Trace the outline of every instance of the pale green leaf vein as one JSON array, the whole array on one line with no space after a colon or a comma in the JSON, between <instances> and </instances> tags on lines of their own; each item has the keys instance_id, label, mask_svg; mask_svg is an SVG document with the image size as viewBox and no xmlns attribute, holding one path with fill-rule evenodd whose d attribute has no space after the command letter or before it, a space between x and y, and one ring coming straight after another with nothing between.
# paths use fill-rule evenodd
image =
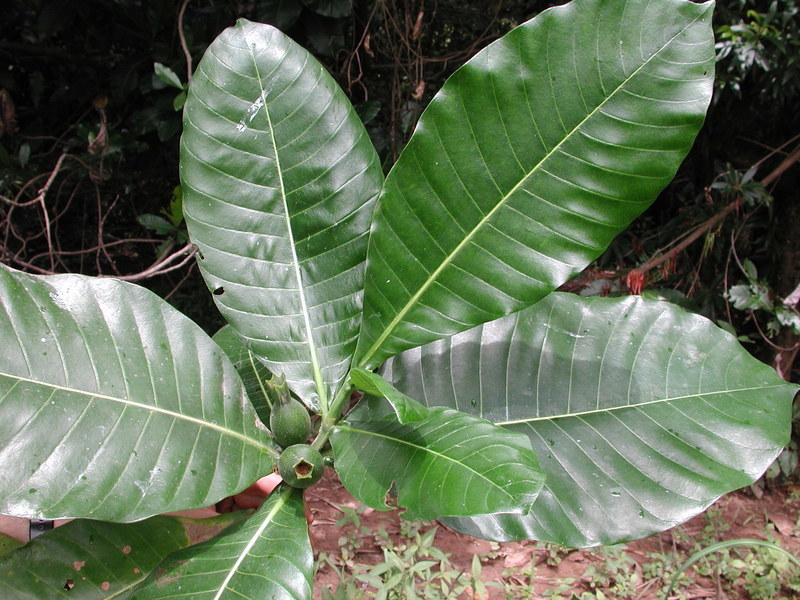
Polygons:
<instances>
[{"instance_id":1,"label":"pale green leaf vein","mask_svg":"<svg viewBox=\"0 0 800 600\"><path fill-rule=\"evenodd\" d=\"M0 377L4 377L18 381L42 386L57 391L88 396L95 399L109 401L155 413L162 414L171 418L186 421L205 428L220 432L224 435L235 438L273 455L274 449L253 438L241 433L201 419L160 407L146 404L125 398L112 396L96 392L45 382L0 371Z\"/></svg>"}]
</instances>

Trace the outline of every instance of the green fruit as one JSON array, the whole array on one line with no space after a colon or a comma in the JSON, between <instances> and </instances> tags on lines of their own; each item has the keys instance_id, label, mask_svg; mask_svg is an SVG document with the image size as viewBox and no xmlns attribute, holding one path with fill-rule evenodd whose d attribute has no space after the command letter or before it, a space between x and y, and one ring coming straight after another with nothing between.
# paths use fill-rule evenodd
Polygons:
<instances>
[{"instance_id":1,"label":"green fruit","mask_svg":"<svg viewBox=\"0 0 800 600\"><path fill-rule=\"evenodd\" d=\"M282 402L274 405L270 417L270 427L275 439L280 446L287 447L296 444L301 444L305 442L310 432L311 424L309 413L303 404L292 397Z\"/></svg>"},{"instance_id":2,"label":"green fruit","mask_svg":"<svg viewBox=\"0 0 800 600\"><path fill-rule=\"evenodd\" d=\"M283 480L289 485L296 488L306 488L317 482L322 476L324 469L324 460L319 451L309 445L303 444L296 444L285 449L280 456L278 462L278 471Z\"/></svg>"}]
</instances>

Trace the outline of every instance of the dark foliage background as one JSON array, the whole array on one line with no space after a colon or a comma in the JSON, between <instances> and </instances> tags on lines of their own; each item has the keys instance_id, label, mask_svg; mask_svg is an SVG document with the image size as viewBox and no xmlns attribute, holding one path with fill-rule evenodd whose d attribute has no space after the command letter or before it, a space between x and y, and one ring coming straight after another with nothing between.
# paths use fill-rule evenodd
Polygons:
<instances>
[{"instance_id":1,"label":"dark foliage background","mask_svg":"<svg viewBox=\"0 0 800 600\"><path fill-rule=\"evenodd\" d=\"M224 28L240 17L276 24L321 59L336 77L363 117L388 170L408 137L422 109L451 72L487 43L557 2L538 0L225 0L11 0L4 3L0 23L0 261L16 268L41 273L64 272L122 276L142 283L167 298L212 333L221 323L191 259L181 220L177 162L182 89L207 45ZM677 178L651 209L590 268L564 287L581 294L622 294L636 292L665 297L706 315L735 331L759 358L774 365L785 378L798 381L800 318L790 298L800 281L800 5L797 0L719 0L715 15L718 44L717 89L706 125ZM797 453L792 447L772 471L790 473L797 466Z\"/></svg>"}]
</instances>

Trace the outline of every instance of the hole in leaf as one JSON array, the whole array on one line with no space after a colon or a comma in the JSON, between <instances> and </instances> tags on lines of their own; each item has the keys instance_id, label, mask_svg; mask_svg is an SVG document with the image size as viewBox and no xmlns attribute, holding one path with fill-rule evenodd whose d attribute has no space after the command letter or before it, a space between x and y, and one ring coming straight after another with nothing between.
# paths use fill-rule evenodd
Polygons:
<instances>
[{"instance_id":1,"label":"hole in leaf","mask_svg":"<svg viewBox=\"0 0 800 600\"><path fill-rule=\"evenodd\" d=\"M386 506L394 508L398 508L396 493L391 488L384 494L384 502ZM394 488L394 482L392 486Z\"/></svg>"},{"instance_id":2,"label":"hole in leaf","mask_svg":"<svg viewBox=\"0 0 800 600\"><path fill-rule=\"evenodd\" d=\"M221 286L215 289L214 289L212 293L217 296L224 294L225 290L224 291L224 287Z\"/></svg>"}]
</instances>

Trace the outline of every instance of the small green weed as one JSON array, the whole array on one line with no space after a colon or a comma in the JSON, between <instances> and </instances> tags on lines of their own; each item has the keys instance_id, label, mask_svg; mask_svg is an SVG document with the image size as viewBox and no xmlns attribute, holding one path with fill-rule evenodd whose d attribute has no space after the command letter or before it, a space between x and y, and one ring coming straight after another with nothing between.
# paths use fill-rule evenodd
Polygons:
<instances>
[{"instance_id":1,"label":"small green weed","mask_svg":"<svg viewBox=\"0 0 800 600\"><path fill-rule=\"evenodd\" d=\"M539 595L535 595L534 585L537 581L537 558L549 566L558 566L572 550L554 544L538 543L528 565L505 570L498 581L485 581L482 562L498 557L497 547L486 553L474 556L469 571L457 568L446 553L436 546L437 527L433 523L401 520L398 535L393 537L383 524L372 530L361 521L366 507L341 507L342 515L336 524L342 532L337 555L320 554L319 563L330 568L339 582L331 588L322 590L322 600L485 600L490 588L500 589L504 600L558 599L581 600L637 600L648 598L688 599L687 590L700 577L712 579L721 590L743 590L753 600L791 600L800 594L800 562L773 541L749 540L718 541L731 528L720 509L711 509L706 514L706 525L699 531L679 527L673 534L679 546L658 552L647 552L645 560L634 560L624 544L592 549L595 560L586 567L581 578L565 577L553 580ZM376 565L358 564L357 555L360 550L378 547L383 554ZM680 546L692 548L686 554L676 551Z\"/></svg>"},{"instance_id":2,"label":"small green weed","mask_svg":"<svg viewBox=\"0 0 800 600\"><path fill-rule=\"evenodd\" d=\"M542 592L542 598L562 598L566 597L565 594L571 593L576 583L576 579L572 578L565 578L557 583L555 587Z\"/></svg>"},{"instance_id":3,"label":"small green weed","mask_svg":"<svg viewBox=\"0 0 800 600\"><path fill-rule=\"evenodd\" d=\"M604 600L608 598L634 598L642 582L639 574L636 570L637 563L626 551L626 546L623 544L598 548L594 553L603 558L602 563L589 565L584 573L583 578L590 590L580 595L580 600Z\"/></svg>"},{"instance_id":4,"label":"small green weed","mask_svg":"<svg viewBox=\"0 0 800 600\"><path fill-rule=\"evenodd\" d=\"M658 552L647 553L648 560L642 564L642 578L645 583L641 590L643 598L649 589L656 586L659 591L654 596L658 598L666 598L669 586L678 571L678 559L674 553ZM688 600L687 595L682 591L694 582L694 578L683 570L677 575L676 588L669 597L675 600Z\"/></svg>"},{"instance_id":5,"label":"small green weed","mask_svg":"<svg viewBox=\"0 0 800 600\"><path fill-rule=\"evenodd\" d=\"M683 573L692 566L698 574L715 575L721 589L744 589L752 600L789 600L797 597L795 593L790 596L782 595L787 590L800 591L800 560L773 541L750 539L736 539L717 543L706 547L692 555L678 570L678 574ZM677 583L674 579L667 590L668 595ZM714 559L707 558L713 554Z\"/></svg>"},{"instance_id":6,"label":"small green weed","mask_svg":"<svg viewBox=\"0 0 800 600\"><path fill-rule=\"evenodd\" d=\"M549 566L556 566L574 550L557 544L545 542L538 542L536 547L545 549L545 563Z\"/></svg>"},{"instance_id":7,"label":"small green weed","mask_svg":"<svg viewBox=\"0 0 800 600\"><path fill-rule=\"evenodd\" d=\"M536 555L534 553L528 566L523 568L512 568L504 570L501 581L493 582L489 582L487 586L499 588L503 590L505 600L527 600L534 597L534 593L536 577Z\"/></svg>"},{"instance_id":8,"label":"small green weed","mask_svg":"<svg viewBox=\"0 0 800 600\"><path fill-rule=\"evenodd\" d=\"M487 597L485 585L481 578L481 565L478 555L474 556L470 573L465 573L457 569L450 560L449 555L435 546L435 538L438 528L426 522L401 521L399 539L396 543L382 525L374 531L362 524L361 517L365 510L342 507L343 516L336 524L343 529L344 535L339 539L340 551L338 556L320 554L319 563L330 567L340 581L334 589L322 589L322 600L456 600L468 596L479 600ZM373 566L357 564L354 559L356 553L366 542L375 543L382 551L382 560Z\"/></svg>"}]
</instances>

